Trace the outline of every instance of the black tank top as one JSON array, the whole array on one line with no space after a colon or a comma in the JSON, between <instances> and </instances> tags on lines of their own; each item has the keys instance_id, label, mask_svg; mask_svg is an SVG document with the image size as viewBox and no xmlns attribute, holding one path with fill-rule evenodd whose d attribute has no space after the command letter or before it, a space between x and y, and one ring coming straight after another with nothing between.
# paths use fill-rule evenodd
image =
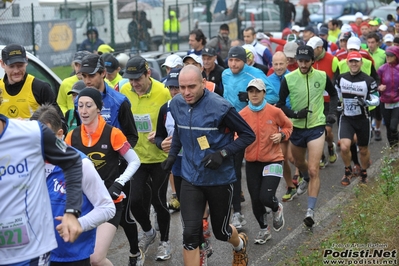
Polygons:
<instances>
[{"instance_id":1,"label":"black tank top","mask_svg":"<svg viewBox=\"0 0 399 266\"><path fill-rule=\"evenodd\" d=\"M119 162L119 153L116 151L114 151L110 140L111 132L113 127L107 124L106 124L99 140L94 146L90 147L85 146L82 141L81 134L81 126L77 127L73 132L71 138L71 145L87 155L87 156L93 163L97 171L106 184L104 185L108 188L114 183L115 179L119 177L119 172L118 168Z\"/></svg>"}]
</instances>

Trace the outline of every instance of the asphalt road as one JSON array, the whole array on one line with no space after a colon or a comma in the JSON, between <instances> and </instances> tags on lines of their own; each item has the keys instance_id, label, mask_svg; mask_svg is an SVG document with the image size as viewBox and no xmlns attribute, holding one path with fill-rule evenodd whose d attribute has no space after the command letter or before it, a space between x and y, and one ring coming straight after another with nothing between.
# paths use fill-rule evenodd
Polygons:
<instances>
[{"instance_id":1,"label":"asphalt road","mask_svg":"<svg viewBox=\"0 0 399 266\"><path fill-rule=\"evenodd\" d=\"M275 265L280 261L288 258L294 255L295 248L303 244L309 237L309 232L303 225L303 221L307 207L307 194L295 198L293 201L283 203L285 220L285 227L279 232L272 231L272 238L263 245L256 245L252 242L260 229L252 213L249 196L246 185L245 171L243 167L243 174L242 187L245 195L246 201L242 203L242 212L245 216L247 222L242 231L248 235L249 239L248 251L249 257L249 265ZM316 223L313 229L313 234L323 231L328 227L331 216L344 202L347 194L355 184L345 187L339 183L344 172L344 167L340 155L337 162L329 165L320 171L321 187L316 207L315 217ZM150 246L146 256L145 265L152 266L152 265L175 266L183 265L182 252L182 232L180 218L180 213L173 213L171 217L170 241L172 245L172 256L170 260L162 262L155 261L157 248L159 241L159 234L155 243ZM128 242L121 227L119 228L113 242L108 254L108 258L117 266L122 266L127 265L128 261L129 247ZM216 265L220 266L231 265L232 259L232 248L230 244L215 240L212 236L213 255L208 260L208 265ZM382 131L383 140L379 142L372 140L370 144L371 159L373 163L369 172L369 178L372 178L373 173L378 172L378 161L381 156L381 148L386 145L385 127ZM277 196L280 200L286 189L284 180L282 180L277 191ZM334 124L335 138L337 140L337 126ZM269 224L272 225L272 215L268 215Z\"/></svg>"}]
</instances>

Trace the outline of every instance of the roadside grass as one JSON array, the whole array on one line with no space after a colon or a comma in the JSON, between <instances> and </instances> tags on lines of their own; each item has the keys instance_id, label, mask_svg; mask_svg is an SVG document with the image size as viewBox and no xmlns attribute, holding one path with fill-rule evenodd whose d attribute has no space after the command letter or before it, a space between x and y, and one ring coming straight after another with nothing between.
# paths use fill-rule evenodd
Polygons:
<instances>
[{"instance_id":1,"label":"roadside grass","mask_svg":"<svg viewBox=\"0 0 399 266\"><path fill-rule=\"evenodd\" d=\"M330 256L324 256L326 250L331 249L339 252L369 250L385 249L385 251L390 251L399 248L399 158L393 156L388 147L382 150L383 155L379 175L370 179L367 185L358 185L354 187L352 194L345 206L338 206L342 211L335 216L330 223L330 227L325 230L323 234L312 234L308 240L296 250L296 254L278 265L299 265L308 266L327 265L326 259L335 259ZM344 265L377 265L365 261L363 262L354 262ZM396 265L399 261L399 257L397 253L394 258L386 258L385 261L396 259L396 264L383 264L385 265ZM373 247L368 245L373 244L379 245L379 247ZM346 259L354 259L351 255ZM343 259L339 255L337 259ZM379 263L383 263L380 259ZM358 257L359 260L363 258Z\"/></svg>"},{"instance_id":2,"label":"roadside grass","mask_svg":"<svg viewBox=\"0 0 399 266\"><path fill-rule=\"evenodd\" d=\"M71 66L56 66L58 67L51 68L54 73L62 80L63 80L68 77L70 77L72 71L73 71Z\"/></svg>"}]
</instances>

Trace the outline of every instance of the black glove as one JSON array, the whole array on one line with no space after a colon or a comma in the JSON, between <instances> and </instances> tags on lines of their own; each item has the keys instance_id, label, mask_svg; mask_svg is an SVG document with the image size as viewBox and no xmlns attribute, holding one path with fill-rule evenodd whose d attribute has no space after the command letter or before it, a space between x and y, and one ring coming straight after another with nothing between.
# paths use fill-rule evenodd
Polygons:
<instances>
[{"instance_id":1,"label":"black glove","mask_svg":"<svg viewBox=\"0 0 399 266\"><path fill-rule=\"evenodd\" d=\"M120 195L123 189L123 185L118 182L114 182L108 189L108 191L111 196L113 200L116 200Z\"/></svg>"},{"instance_id":2,"label":"black glove","mask_svg":"<svg viewBox=\"0 0 399 266\"><path fill-rule=\"evenodd\" d=\"M248 92L239 92L238 95L239 101L242 102L248 102Z\"/></svg>"},{"instance_id":3,"label":"black glove","mask_svg":"<svg viewBox=\"0 0 399 266\"><path fill-rule=\"evenodd\" d=\"M170 171L171 171L173 165L176 159L176 157L174 156L168 156L168 157L165 161L164 160L161 164L162 169L169 172Z\"/></svg>"},{"instance_id":4,"label":"black glove","mask_svg":"<svg viewBox=\"0 0 399 266\"><path fill-rule=\"evenodd\" d=\"M294 118L303 119L301 118L306 118L308 113L312 113L312 112L310 109L309 111L307 107L299 111L295 111L294 114L297 116Z\"/></svg>"},{"instance_id":5,"label":"black glove","mask_svg":"<svg viewBox=\"0 0 399 266\"><path fill-rule=\"evenodd\" d=\"M221 151L216 151L215 153L209 154L204 157L201 162L204 163L205 163L205 167L210 169L214 170L218 169L221 165L223 161L223 157L220 152Z\"/></svg>"},{"instance_id":6,"label":"black glove","mask_svg":"<svg viewBox=\"0 0 399 266\"><path fill-rule=\"evenodd\" d=\"M327 123L332 125L333 124L336 122L336 115L334 114L328 114L326 120Z\"/></svg>"},{"instance_id":7,"label":"black glove","mask_svg":"<svg viewBox=\"0 0 399 266\"><path fill-rule=\"evenodd\" d=\"M359 106L364 107L368 106L368 105L364 99L363 97L357 97L357 96L353 99L357 99L357 102Z\"/></svg>"}]
</instances>

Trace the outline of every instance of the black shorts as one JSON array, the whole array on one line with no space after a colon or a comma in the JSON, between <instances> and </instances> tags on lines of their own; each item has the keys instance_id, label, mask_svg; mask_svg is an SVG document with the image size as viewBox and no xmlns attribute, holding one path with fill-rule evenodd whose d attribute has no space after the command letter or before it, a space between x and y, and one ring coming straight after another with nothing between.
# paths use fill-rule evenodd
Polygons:
<instances>
[{"instance_id":1,"label":"black shorts","mask_svg":"<svg viewBox=\"0 0 399 266\"><path fill-rule=\"evenodd\" d=\"M349 139L353 141L354 135L355 133L357 136L357 142L358 146L368 146L370 141L370 122L369 118L353 118L345 116L341 116L339 123L338 136L339 140L344 138Z\"/></svg>"},{"instance_id":2,"label":"black shorts","mask_svg":"<svg viewBox=\"0 0 399 266\"><path fill-rule=\"evenodd\" d=\"M318 126L313 128L307 129L294 128L289 140L290 140L293 145L304 148L307 148L307 143L311 141L319 138L324 134L325 130L325 126L323 124L322 126Z\"/></svg>"}]
</instances>

